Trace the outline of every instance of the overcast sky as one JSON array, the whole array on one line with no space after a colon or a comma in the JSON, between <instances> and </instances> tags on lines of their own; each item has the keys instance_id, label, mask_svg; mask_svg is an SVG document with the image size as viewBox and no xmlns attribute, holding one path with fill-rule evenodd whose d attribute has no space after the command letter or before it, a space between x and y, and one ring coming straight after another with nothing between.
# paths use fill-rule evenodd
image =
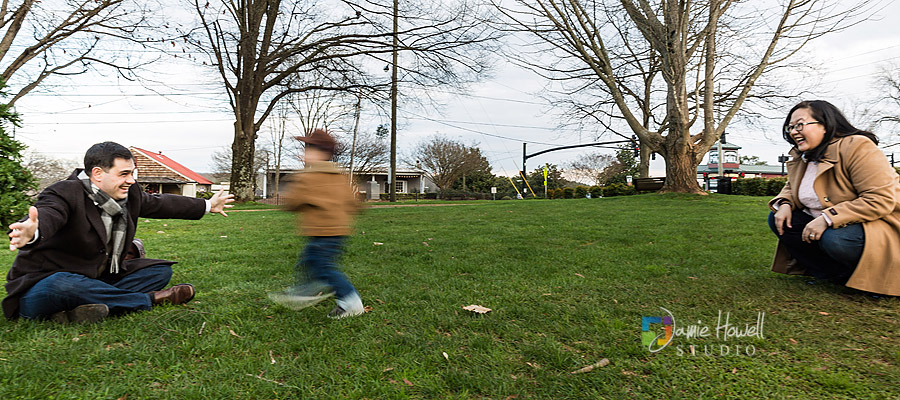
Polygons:
<instances>
[{"instance_id":1,"label":"overcast sky","mask_svg":"<svg viewBox=\"0 0 900 400\"><path fill-rule=\"evenodd\" d=\"M33 92L17 102L16 110L23 116L24 126L15 130L16 136L33 150L53 157L80 160L89 145L107 140L163 153L197 172L210 172L210 153L232 144L233 121L224 92L212 70L200 70L175 62L153 67L164 73L168 87L154 86L156 94L135 83L121 81L112 76L85 76L66 82L55 81L41 92ZM533 94L543 89L544 81L529 73L503 62L494 79L473 86L469 96L447 94L441 98L448 104L441 112L400 110L398 145L401 152L428 136L437 133L472 144L477 143L488 157L496 174L513 174L521 168L522 142L528 142L529 153L557 146L596 142L595 132L555 131L556 122L547 114L547 104ZM823 37L791 60L813 66L821 73L819 82L810 79L810 96L828 100L844 110L852 120L854 111L875 96L875 73L889 62L900 63L900 2L892 1L877 16L843 32ZM773 113L763 130L732 125L728 129L728 142L742 146L741 155L754 155L774 165L779 155L789 149L779 133L784 112ZM582 148L548 153L528 160L529 171L545 163L563 165L584 153L597 150ZM386 121L363 115L362 127L370 130ZM651 175L665 175L661 156L651 163ZM877 131L887 145L900 141Z\"/></svg>"}]
</instances>

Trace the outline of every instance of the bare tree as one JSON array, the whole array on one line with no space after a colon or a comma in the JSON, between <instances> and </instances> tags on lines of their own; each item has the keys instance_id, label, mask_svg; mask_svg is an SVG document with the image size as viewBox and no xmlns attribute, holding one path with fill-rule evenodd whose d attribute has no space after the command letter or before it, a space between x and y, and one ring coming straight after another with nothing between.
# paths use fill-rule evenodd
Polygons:
<instances>
[{"instance_id":1,"label":"bare tree","mask_svg":"<svg viewBox=\"0 0 900 400\"><path fill-rule=\"evenodd\" d=\"M897 133L900 129L900 65L890 64L883 67L880 72L878 78L878 87L880 95L877 99L880 111L875 123L888 127L887 130L892 133Z\"/></svg>"},{"instance_id":2,"label":"bare tree","mask_svg":"<svg viewBox=\"0 0 900 400\"><path fill-rule=\"evenodd\" d=\"M383 88L388 84L382 79L372 78L366 68L375 60L381 60L397 47L390 42L395 33L384 28L383 22L390 8L372 1L353 3L337 0L322 2L305 1L285 2L278 0L213 1L209 2L194 0L194 6L205 36L187 41L208 54L223 81L235 116L233 148L232 189L239 201L251 199L251 163L257 131L279 101L292 94L319 91L348 92L370 98L386 98ZM471 8L443 6L453 12L435 12L418 19L409 18L409 26L396 33L404 38L400 49L417 56L421 63L410 69L412 75L424 77L458 78L465 75L457 71L456 65L462 65L471 72L480 72L485 59L481 52L467 51L467 46L490 39L487 26L472 23L467 11Z\"/></svg>"},{"instance_id":3,"label":"bare tree","mask_svg":"<svg viewBox=\"0 0 900 400\"><path fill-rule=\"evenodd\" d=\"M44 188L54 183L67 178L74 170L80 166L79 162L69 159L61 159L52 157L45 154L34 152L26 152L22 166L31 173L34 178L38 180L37 192L43 191Z\"/></svg>"},{"instance_id":4,"label":"bare tree","mask_svg":"<svg viewBox=\"0 0 900 400\"><path fill-rule=\"evenodd\" d=\"M583 154L573 161L564 167L566 175L576 181L586 181L595 184L603 183L601 176L602 172L611 165L618 163L615 156L608 154L596 153L591 153Z\"/></svg>"},{"instance_id":5,"label":"bare tree","mask_svg":"<svg viewBox=\"0 0 900 400\"><path fill-rule=\"evenodd\" d=\"M148 21L151 11L147 2L123 0L22 0L18 1L3 1L0 5L0 71L0 78L9 84L12 92L8 103L13 106L16 101L37 87L48 77L80 74L96 67L110 67L129 80L135 77L133 70L145 62L125 51L123 43L141 46L160 40L142 40L137 37L136 32L151 25Z\"/></svg>"},{"instance_id":6,"label":"bare tree","mask_svg":"<svg viewBox=\"0 0 900 400\"><path fill-rule=\"evenodd\" d=\"M422 141L415 147L410 155L411 159L406 161L410 165L418 164L426 174L441 191L450 189L452 184L470 171L483 170L490 170L490 165L477 146L469 146L440 135L436 135Z\"/></svg>"},{"instance_id":7,"label":"bare tree","mask_svg":"<svg viewBox=\"0 0 900 400\"><path fill-rule=\"evenodd\" d=\"M353 174L369 174L378 171L383 171L388 161L388 148L386 127L380 125L374 133L365 131L361 132L357 135L355 148L351 145L352 139L349 134L339 138L339 144L334 157L335 161L344 166L350 167L350 158L353 157Z\"/></svg>"},{"instance_id":8,"label":"bare tree","mask_svg":"<svg viewBox=\"0 0 900 400\"><path fill-rule=\"evenodd\" d=\"M388 51L387 47L379 43L379 35L359 33L367 24L352 7L319 7L311 2L282 2L278 0L258 0L203 2L195 0L194 5L205 36L190 41L209 55L211 63L217 69L225 87L235 119L232 148L231 187L238 201L253 200L253 161L258 130L281 99L292 94L309 92L315 90L342 90L359 85L362 70L350 62L353 57L362 55L369 51Z\"/></svg>"},{"instance_id":9,"label":"bare tree","mask_svg":"<svg viewBox=\"0 0 900 400\"><path fill-rule=\"evenodd\" d=\"M293 141L292 136L288 134L286 129L288 114L286 108L282 105L277 108L277 118L270 120L268 140L267 144L271 149L270 153L271 157L269 161L266 170L274 164L274 172L273 193L280 193L280 175L284 156L284 152L288 144Z\"/></svg>"},{"instance_id":10,"label":"bare tree","mask_svg":"<svg viewBox=\"0 0 900 400\"><path fill-rule=\"evenodd\" d=\"M763 74L785 66L787 60L810 41L858 22L871 2L861 1L848 6L833 0L795 0L761 9L760 3L729 0L709 0L704 2L625 0L617 2L586 0L516 0L516 7L497 6L508 18L515 29L529 33L538 55L530 61L522 56L520 60L554 79L593 90L606 99L596 106L606 117L621 120L641 141L642 161L654 151L666 160L666 182L663 191L703 193L696 180L696 167L752 94ZM766 96L784 96L767 92Z\"/></svg>"}]
</instances>

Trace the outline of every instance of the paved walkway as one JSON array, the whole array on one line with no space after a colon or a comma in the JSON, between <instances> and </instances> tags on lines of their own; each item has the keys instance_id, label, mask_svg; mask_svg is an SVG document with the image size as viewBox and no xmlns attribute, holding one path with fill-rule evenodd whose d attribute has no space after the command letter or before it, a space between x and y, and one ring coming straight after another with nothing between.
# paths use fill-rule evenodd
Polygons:
<instances>
[{"instance_id":1,"label":"paved walkway","mask_svg":"<svg viewBox=\"0 0 900 400\"><path fill-rule=\"evenodd\" d=\"M435 204L381 204L367 205L362 208L388 208L411 207L426 207L449 206L455 206L476 205L473 203L439 203ZM264 209L256 209L234 210L226 210L226 213L237 212L271 211L277 211L282 210L279 208L268 208Z\"/></svg>"}]
</instances>

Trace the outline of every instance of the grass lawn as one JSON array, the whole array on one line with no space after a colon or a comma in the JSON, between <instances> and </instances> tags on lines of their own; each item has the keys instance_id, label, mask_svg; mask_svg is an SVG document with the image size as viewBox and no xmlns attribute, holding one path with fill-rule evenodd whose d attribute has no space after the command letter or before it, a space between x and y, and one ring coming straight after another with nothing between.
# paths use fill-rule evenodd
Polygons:
<instances>
[{"instance_id":1,"label":"grass lawn","mask_svg":"<svg viewBox=\"0 0 900 400\"><path fill-rule=\"evenodd\" d=\"M736 196L642 195L600 199L477 202L467 206L371 208L359 217L356 234L349 242L343 265L371 311L360 317L334 321L325 317L333 301L297 312L271 304L265 293L288 286L301 241L295 234L293 215L278 211L233 212L228 219L210 215L199 221L143 220L137 235L145 240L150 257L177 260L173 283L193 282L199 293L189 305L160 307L87 326L61 326L48 322L0 321L0 398L153 399L235 398L272 399L329 398L579 399L586 398L900 398L900 299L875 298L841 287L768 271L776 240L765 225L767 199ZM707 337L676 336L667 348L652 354L641 343L641 317L665 315L662 306L675 316L676 328L709 328ZM758 315L765 313L761 337L715 337L719 312L741 331L757 325ZM474 303L494 310L481 316L461 309ZM606 358L610 364L584 373L571 373ZM14 253L2 252L0 272L9 269Z\"/></svg>"}]
</instances>

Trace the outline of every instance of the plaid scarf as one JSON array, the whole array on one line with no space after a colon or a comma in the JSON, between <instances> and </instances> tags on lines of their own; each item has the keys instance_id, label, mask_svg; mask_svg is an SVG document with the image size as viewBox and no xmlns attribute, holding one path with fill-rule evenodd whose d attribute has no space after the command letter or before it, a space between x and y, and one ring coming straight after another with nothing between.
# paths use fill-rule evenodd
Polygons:
<instances>
[{"instance_id":1,"label":"plaid scarf","mask_svg":"<svg viewBox=\"0 0 900 400\"><path fill-rule=\"evenodd\" d=\"M94 188L84 172L82 172L79 177L83 184L84 189L89 198L101 209L101 219L104 225L108 237L107 250L111 247L109 271L112 275L119 273L119 261L125 245L127 222L127 210L125 206L127 199L117 201L112 199L109 195L101 190Z\"/></svg>"}]
</instances>

